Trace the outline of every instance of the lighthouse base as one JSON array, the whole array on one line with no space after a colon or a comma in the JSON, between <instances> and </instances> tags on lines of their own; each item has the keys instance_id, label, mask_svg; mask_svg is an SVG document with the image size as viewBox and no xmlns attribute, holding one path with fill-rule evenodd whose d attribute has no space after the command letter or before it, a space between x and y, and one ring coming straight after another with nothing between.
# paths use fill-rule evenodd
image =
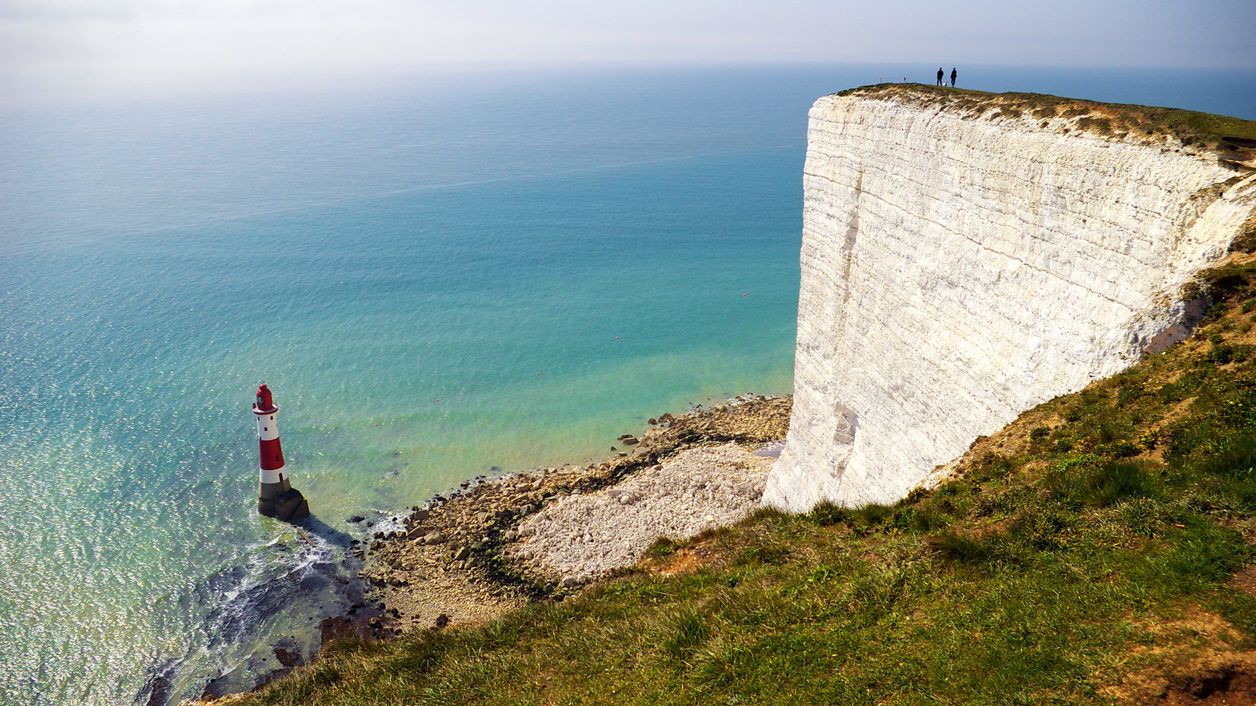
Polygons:
<instances>
[{"instance_id":1,"label":"lighthouse base","mask_svg":"<svg viewBox=\"0 0 1256 706\"><path fill-rule=\"evenodd\" d=\"M289 521L309 516L309 509L308 502L298 490L289 488L289 489L272 497L259 497L258 504L258 512L263 515L283 521Z\"/></svg>"}]
</instances>

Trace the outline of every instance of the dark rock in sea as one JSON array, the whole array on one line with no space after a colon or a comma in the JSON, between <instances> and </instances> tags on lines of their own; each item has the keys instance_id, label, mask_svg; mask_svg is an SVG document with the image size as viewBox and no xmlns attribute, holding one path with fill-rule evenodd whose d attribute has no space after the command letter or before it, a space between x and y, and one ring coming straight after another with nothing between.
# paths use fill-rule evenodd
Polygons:
<instances>
[{"instance_id":1,"label":"dark rock in sea","mask_svg":"<svg viewBox=\"0 0 1256 706\"><path fill-rule=\"evenodd\" d=\"M149 706L165 706L171 698L171 678L177 670L179 665L177 660L169 659L152 669L153 676L149 678L144 688L136 699L136 703L143 703ZM148 699L144 701L144 694L148 695Z\"/></svg>"},{"instance_id":2,"label":"dark rock in sea","mask_svg":"<svg viewBox=\"0 0 1256 706\"><path fill-rule=\"evenodd\" d=\"M206 684L200 696L200 700L207 701L215 699L225 694L218 685L218 678L211 678Z\"/></svg>"},{"instance_id":3,"label":"dark rock in sea","mask_svg":"<svg viewBox=\"0 0 1256 706\"><path fill-rule=\"evenodd\" d=\"M347 519L347 523L359 523L364 521L365 517L361 515L354 515Z\"/></svg>"},{"instance_id":4,"label":"dark rock in sea","mask_svg":"<svg viewBox=\"0 0 1256 706\"><path fill-rule=\"evenodd\" d=\"M302 658L298 649L290 649L286 646L275 645L273 649L277 660L286 668L292 668L302 663Z\"/></svg>"},{"instance_id":5,"label":"dark rock in sea","mask_svg":"<svg viewBox=\"0 0 1256 706\"><path fill-rule=\"evenodd\" d=\"M319 626L321 644L326 644L333 640L341 640L362 637L365 631L360 622L364 616L355 613L353 617L345 616L333 616L320 621Z\"/></svg>"}]
</instances>

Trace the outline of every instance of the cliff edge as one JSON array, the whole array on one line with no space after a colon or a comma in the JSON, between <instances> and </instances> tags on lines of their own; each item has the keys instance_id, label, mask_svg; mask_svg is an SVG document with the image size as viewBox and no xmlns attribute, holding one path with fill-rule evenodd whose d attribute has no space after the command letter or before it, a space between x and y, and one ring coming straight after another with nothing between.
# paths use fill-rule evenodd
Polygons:
<instances>
[{"instance_id":1,"label":"cliff edge","mask_svg":"<svg viewBox=\"0 0 1256 706\"><path fill-rule=\"evenodd\" d=\"M1219 259L1252 218L1256 197L1254 123L1182 111L1094 103L1023 94L984 94L888 84L819 98L809 113L794 402L787 444L768 481L764 504L794 511L808 510L823 500L850 507L895 501L926 481L934 469L955 459L979 436L991 434L1042 401L1075 391L1183 338L1202 309L1188 283L1198 271Z\"/></svg>"}]
</instances>

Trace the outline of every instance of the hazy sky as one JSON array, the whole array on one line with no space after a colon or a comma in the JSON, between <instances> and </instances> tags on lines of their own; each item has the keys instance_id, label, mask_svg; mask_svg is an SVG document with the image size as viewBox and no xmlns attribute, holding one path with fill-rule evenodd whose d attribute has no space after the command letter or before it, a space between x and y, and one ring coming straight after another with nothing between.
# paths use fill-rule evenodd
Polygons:
<instances>
[{"instance_id":1,"label":"hazy sky","mask_svg":"<svg viewBox=\"0 0 1256 706\"><path fill-rule=\"evenodd\" d=\"M32 88L121 86L170 81L224 80L256 73L377 71L452 64L549 63L569 64L618 63L909 62L963 64L1256 67L1256 0L1040 0L1036 2L965 0L863 0L618 0L614 2L543 0L0 0L0 80Z\"/></svg>"}]
</instances>

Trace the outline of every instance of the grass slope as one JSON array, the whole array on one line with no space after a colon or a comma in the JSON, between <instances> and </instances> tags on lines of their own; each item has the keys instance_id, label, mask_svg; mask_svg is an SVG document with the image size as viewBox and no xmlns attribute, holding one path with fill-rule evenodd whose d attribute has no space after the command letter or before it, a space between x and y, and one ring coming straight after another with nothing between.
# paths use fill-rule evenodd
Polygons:
<instances>
[{"instance_id":1,"label":"grass slope","mask_svg":"<svg viewBox=\"0 0 1256 706\"><path fill-rule=\"evenodd\" d=\"M251 704L816 703L1108 703L1116 701L1251 703L1256 673L1255 521L1256 495L1256 263L1246 254L1205 276L1218 301L1193 339L1081 392L1046 402L991 438L980 439L960 463L960 476L931 492L917 492L901 503L852 511L826 507L801 517L763 511L743 523L683 543L660 541L640 567L563 602L536 604L476 630L432 631L391 643L335 645L317 662L241 701Z\"/></svg>"}]
</instances>

